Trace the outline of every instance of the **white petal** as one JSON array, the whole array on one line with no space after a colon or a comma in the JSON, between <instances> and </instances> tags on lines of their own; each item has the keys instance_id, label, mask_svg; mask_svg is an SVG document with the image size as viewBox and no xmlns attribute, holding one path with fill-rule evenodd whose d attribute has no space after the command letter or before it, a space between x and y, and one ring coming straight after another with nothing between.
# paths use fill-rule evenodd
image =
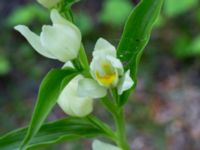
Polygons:
<instances>
[{"instance_id":1,"label":"white petal","mask_svg":"<svg viewBox=\"0 0 200 150\"><path fill-rule=\"evenodd\" d=\"M77 96L75 100L74 98L71 102L70 100L71 104L70 102L71 109L76 117L82 117L86 116L92 112L93 108L93 99L92 99L88 97L84 97L84 98Z\"/></svg>"},{"instance_id":2,"label":"white petal","mask_svg":"<svg viewBox=\"0 0 200 150\"><path fill-rule=\"evenodd\" d=\"M109 55L115 57L116 57L116 51L115 47L106 40L102 38L99 38L96 43L93 54L93 58L94 57L102 55L105 56Z\"/></svg>"},{"instance_id":3,"label":"white petal","mask_svg":"<svg viewBox=\"0 0 200 150\"><path fill-rule=\"evenodd\" d=\"M68 27L69 28L73 28L73 29L79 37L81 40L81 32L80 31L74 24L67 20L59 14L59 12L55 9L51 10L51 12L50 17L54 25L57 24L64 25Z\"/></svg>"},{"instance_id":4,"label":"white petal","mask_svg":"<svg viewBox=\"0 0 200 150\"><path fill-rule=\"evenodd\" d=\"M98 98L106 96L107 92L106 88L103 87L99 85L96 81L92 79L88 79L84 78L85 79L81 79L79 82L77 93L79 94L76 94L82 97L85 97Z\"/></svg>"},{"instance_id":5,"label":"white petal","mask_svg":"<svg viewBox=\"0 0 200 150\"><path fill-rule=\"evenodd\" d=\"M60 25L56 25L54 26L43 26L40 38L41 38L41 42L44 47L49 50L52 54L56 56L59 61L65 62L73 59L77 57L81 42L79 38L76 34L73 29L66 26Z\"/></svg>"},{"instance_id":6,"label":"white petal","mask_svg":"<svg viewBox=\"0 0 200 150\"><path fill-rule=\"evenodd\" d=\"M105 62L110 63L110 61L105 58L107 57L101 56L97 57L93 57L93 58L90 64L90 72L93 78L96 79L96 71L97 71L102 74L104 74L104 70L101 64L103 63L101 62Z\"/></svg>"},{"instance_id":7,"label":"white petal","mask_svg":"<svg viewBox=\"0 0 200 150\"><path fill-rule=\"evenodd\" d=\"M78 75L70 81L68 85L64 88L59 97L57 102L63 111L67 114L71 116L82 117L83 117L89 114L93 109L93 100L91 98L87 97L81 97L77 96L78 81L81 79L83 79L83 76L79 75Z\"/></svg>"},{"instance_id":8,"label":"white petal","mask_svg":"<svg viewBox=\"0 0 200 150\"><path fill-rule=\"evenodd\" d=\"M94 140L92 144L92 150L122 150L122 149L113 145L102 142L98 140Z\"/></svg>"},{"instance_id":9,"label":"white petal","mask_svg":"<svg viewBox=\"0 0 200 150\"><path fill-rule=\"evenodd\" d=\"M93 58L90 64L90 72L93 78L95 79L95 75L96 77L95 73L97 66L96 62L98 62L99 58L97 57L93 57Z\"/></svg>"},{"instance_id":10,"label":"white petal","mask_svg":"<svg viewBox=\"0 0 200 150\"><path fill-rule=\"evenodd\" d=\"M130 76L130 70L128 70L120 80L117 89L118 87L118 94L120 95L125 91L129 89L133 86L134 82Z\"/></svg>"},{"instance_id":11,"label":"white petal","mask_svg":"<svg viewBox=\"0 0 200 150\"><path fill-rule=\"evenodd\" d=\"M74 69L74 66L72 62L71 61L67 61L62 67L62 68L69 67Z\"/></svg>"},{"instance_id":12,"label":"white petal","mask_svg":"<svg viewBox=\"0 0 200 150\"><path fill-rule=\"evenodd\" d=\"M65 87L61 93L57 101L58 104L65 113L71 116L75 116L75 115L70 106L70 101L68 100L75 97L71 96L70 97L69 91L68 93L69 88Z\"/></svg>"},{"instance_id":13,"label":"white petal","mask_svg":"<svg viewBox=\"0 0 200 150\"><path fill-rule=\"evenodd\" d=\"M118 74L121 75L124 73L123 65L122 64L120 60L116 58L111 56L107 56L107 59L111 62L112 66L118 70Z\"/></svg>"},{"instance_id":14,"label":"white petal","mask_svg":"<svg viewBox=\"0 0 200 150\"><path fill-rule=\"evenodd\" d=\"M23 25L17 25L19 26L15 26L15 30L19 31L27 40L36 51L40 54L46 57L53 59L55 59L55 56L50 52L45 49L41 44L39 36L37 35L33 32L27 27Z\"/></svg>"}]
</instances>

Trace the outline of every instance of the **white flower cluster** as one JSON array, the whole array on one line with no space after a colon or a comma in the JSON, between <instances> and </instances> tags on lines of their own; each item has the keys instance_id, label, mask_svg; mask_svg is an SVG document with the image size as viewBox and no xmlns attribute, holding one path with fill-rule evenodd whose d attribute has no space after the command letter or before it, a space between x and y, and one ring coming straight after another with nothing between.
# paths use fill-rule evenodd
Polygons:
<instances>
[{"instance_id":1,"label":"white flower cluster","mask_svg":"<svg viewBox=\"0 0 200 150\"><path fill-rule=\"evenodd\" d=\"M93 99L98 98L104 97L107 93L107 89L113 88L117 88L118 94L121 95L125 91L131 88L134 83L130 76L130 71L124 72L123 66L121 62L116 55L116 51L115 47L103 38L99 38L96 43L93 53L93 57L92 61L90 65L90 73L93 78L86 78L82 75L79 75L70 81L68 85L64 88L59 97L57 102L64 112L71 116L82 117L87 115L92 112L93 106ZM21 33L28 41L35 50L40 54L44 56L52 59L56 59L60 61L65 63L65 66L73 67L73 65L69 62L74 59L78 56L81 43L81 34L79 29L73 24L61 16L56 9L53 9L50 16L53 23L53 25L45 25L42 27L42 31L39 36L33 32L27 27L23 25L19 25L14 28Z\"/></svg>"}]
</instances>

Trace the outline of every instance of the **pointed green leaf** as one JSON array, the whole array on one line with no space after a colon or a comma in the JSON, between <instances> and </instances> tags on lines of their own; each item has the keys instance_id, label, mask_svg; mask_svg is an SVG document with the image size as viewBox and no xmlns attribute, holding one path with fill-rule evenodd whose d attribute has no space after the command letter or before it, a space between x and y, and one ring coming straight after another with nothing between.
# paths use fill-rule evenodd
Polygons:
<instances>
[{"instance_id":1,"label":"pointed green leaf","mask_svg":"<svg viewBox=\"0 0 200 150\"><path fill-rule=\"evenodd\" d=\"M73 22L73 17L71 9L72 5L80 1L78 0L60 0L62 1L58 4L57 8L59 11L62 16L63 14L63 18L64 17L68 20L72 22Z\"/></svg>"},{"instance_id":2,"label":"pointed green leaf","mask_svg":"<svg viewBox=\"0 0 200 150\"><path fill-rule=\"evenodd\" d=\"M132 88L135 88L137 82L136 77L137 69L140 58L145 47L149 40L150 36L154 23L159 15L160 14L160 10L163 3L163 0L142 0L135 9L134 8L128 19L125 26L118 48L117 54L120 59L124 64L126 70L130 69L131 73L131 75L135 83L134 87ZM125 103L130 92L131 91L128 91L123 94L121 99L123 99L122 104L124 104Z\"/></svg>"},{"instance_id":3,"label":"pointed green leaf","mask_svg":"<svg viewBox=\"0 0 200 150\"><path fill-rule=\"evenodd\" d=\"M78 58L81 64L85 71L89 71L89 65L87 56L84 48L83 43L80 48L79 58L78 56Z\"/></svg>"},{"instance_id":4,"label":"pointed green leaf","mask_svg":"<svg viewBox=\"0 0 200 150\"><path fill-rule=\"evenodd\" d=\"M86 119L82 118L75 118L71 117L69 118L60 120L50 123L43 125L42 126L36 135L32 138L27 146L27 150L32 149L36 149L39 147L49 146L50 145L63 142L66 141L76 140L82 138L91 138L97 136L97 135L106 136L106 134L102 129L97 127L97 126ZM15 130L9 133L4 136L0 137L0 149L3 150L19 150L19 148L20 144L24 137L28 129L29 128L23 128L21 129Z\"/></svg>"},{"instance_id":5,"label":"pointed green leaf","mask_svg":"<svg viewBox=\"0 0 200 150\"><path fill-rule=\"evenodd\" d=\"M65 79L65 84L66 84L77 74L74 70L68 69L62 69L64 70L58 69L53 69L48 73L42 82L40 87L37 101L35 107L32 117L29 127L29 128L22 144L22 149L28 144L31 139L37 132L52 109L56 103L58 97L61 90L61 84L63 88L63 79ZM67 77L68 79L68 80L66 79Z\"/></svg>"}]
</instances>

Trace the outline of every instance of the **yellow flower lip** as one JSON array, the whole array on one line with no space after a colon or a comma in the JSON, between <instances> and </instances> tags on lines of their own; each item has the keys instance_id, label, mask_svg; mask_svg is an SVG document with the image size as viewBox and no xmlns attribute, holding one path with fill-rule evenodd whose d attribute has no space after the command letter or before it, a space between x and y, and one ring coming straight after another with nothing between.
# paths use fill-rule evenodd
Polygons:
<instances>
[{"instance_id":1,"label":"yellow flower lip","mask_svg":"<svg viewBox=\"0 0 200 150\"><path fill-rule=\"evenodd\" d=\"M106 87L111 87L116 82L117 78L117 74L110 64L107 62L102 62L101 65L101 67L104 73L103 74L101 73L97 70L95 74L96 74L96 78L99 83Z\"/></svg>"},{"instance_id":2,"label":"yellow flower lip","mask_svg":"<svg viewBox=\"0 0 200 150\"><path fill-rule=\"evenodd\" d=\"M96 77L97 81L99 81L103 86L110 87L112 84L113 86L113 84L115 81L117 77L117 74L115 73L107 74L103 76L102 77L98 71L96 73Z\"/></svg>"}]
</instances>

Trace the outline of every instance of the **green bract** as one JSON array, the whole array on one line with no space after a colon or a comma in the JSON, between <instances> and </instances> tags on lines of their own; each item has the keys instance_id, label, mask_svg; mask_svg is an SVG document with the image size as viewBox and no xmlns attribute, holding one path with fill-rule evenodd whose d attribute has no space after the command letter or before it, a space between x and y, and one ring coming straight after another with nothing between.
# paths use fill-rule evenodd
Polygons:
<instances>
[{"instance_id":1,"label":"green bract","mask_svg":"<svg viewBox=\"0 0 200 150\"><path fill-rule=\"evenodd\" d=\"M24 140L22 144L22 147L24 147L28 144L31 139L38 131L42 125L49 113L56 103L59 95L63 88L62 85L65 84L66 86L71 79L77 75L77 73L73 70L69 69L65 70L58 69L54 69L49 72L44 79L41 84L39 92L38 97L34 111L32 115L32 118L26 135Z\"/></svg>"},{"instance_id":2,"label":"green bract","mask_svg":"<svg viewBox=\"0 0 200 150\"><path fill-rule=\"evenodd\" d=\"M99 121L100 120L95 120L91 117L87 119L79 118L68 117L68 118L55 121L47 124L43 124L36 135L32 138L30 142L27 146L27 150L33 149L37 149L40 147L51 145L65 141L78 140L78 139L89 138L95 137L99 135L100 136L106 135L111 136L112 134L109 128L108 128L104 125L100 127L96 124L92 123L95 121ZM19 150L20 145L27 131L27 127L21 129L15 130L1 137L0 138L0 149L3 150Z\"/></svg>"},{"instance_id":3,"label":"green bract","mask_svg":"<svg viewBox=\"0 0 200 150\"><path fill-rule=\"evenodd\" d=\"M163 0L142 0L133 10L128 18L126 23L124 29L122 36L117 49L117 55L124 64L126 70L130 69L130 74L133 79L135 84L133 89L136 87L137 83L137 72L140 59L144 49L147 44L149 40L152 29L154 24L160 13L161 7L163 3ZM132 90L131 90L124 93L121 98L121 105L125 104Z\"/></svg>"}]
</instances>

